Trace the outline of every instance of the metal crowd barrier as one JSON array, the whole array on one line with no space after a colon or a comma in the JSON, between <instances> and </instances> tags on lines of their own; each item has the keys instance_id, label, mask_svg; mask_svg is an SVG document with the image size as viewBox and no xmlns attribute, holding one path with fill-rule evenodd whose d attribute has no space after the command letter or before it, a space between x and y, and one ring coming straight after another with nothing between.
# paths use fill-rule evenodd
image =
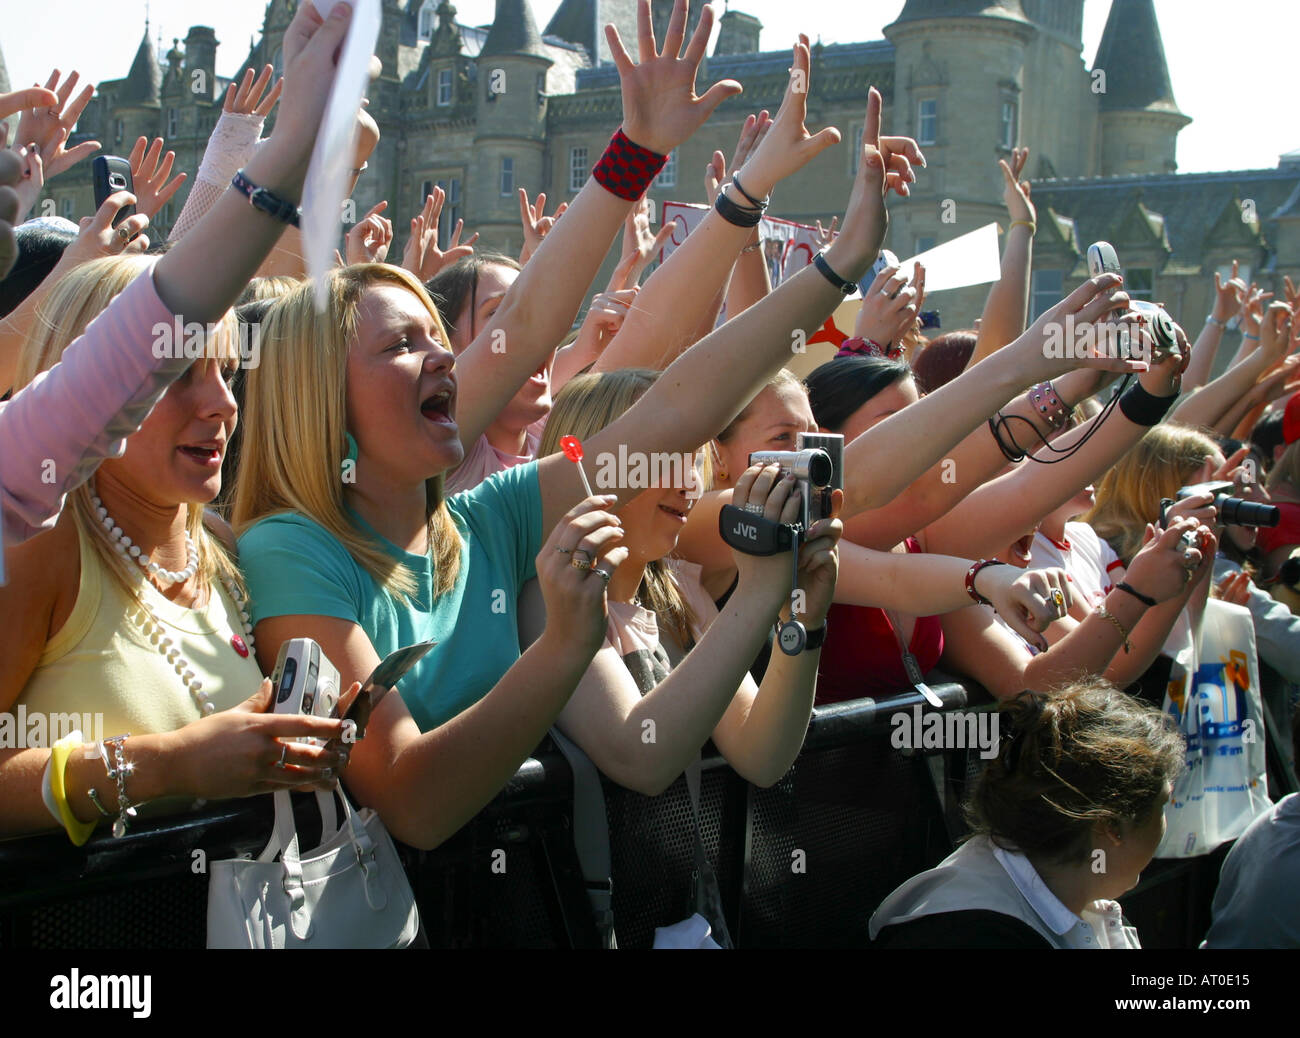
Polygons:
<instances>
[{"instance_id":1,"label":"metal crowd barrier","mask_svg":"<svg viewBox=\"0 0 1300 1038\"><path fill-rule=\"evenodd\" d=\"M737 947L863 947L871 912L897 884L945 858L963 832L958 804L979 762L974 751L905 752L891 746L891 717L924 701L913 691L883 700L858 700L815 710L802 753L786 777L769 789L753 788L706 748L701 791L701 834L719 879L728 926ZM204 944L207 879L204 862L259 852L272 828L269 797L227 802L201 813L145 822L121 840L98 834L83 848L73 848L62 833L0 841L0 948L184 948ZM596 947L598 942L573 841L572 777L568 764L548 741L521 767L505 790L459 833L432 852L399 848L419 904L428 942L435 947ZM659 797L646 797L606 783L615 925L620 948L649 947L655 929L691 914L692 822L685 780L681 779ZM1203 935L1222 853L1186 862L1154 862L1124 905L1147 947L1193 947ZM950 709L991 709L983 690L947 681L931 685Z\"/></svg>"}]
</instances>

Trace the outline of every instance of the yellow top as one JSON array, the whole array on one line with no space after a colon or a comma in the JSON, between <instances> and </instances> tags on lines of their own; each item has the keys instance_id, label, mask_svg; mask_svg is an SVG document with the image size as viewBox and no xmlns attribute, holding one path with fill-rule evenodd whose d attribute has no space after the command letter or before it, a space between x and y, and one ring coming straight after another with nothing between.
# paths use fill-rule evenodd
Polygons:
<instances>
[{"instance_id":1,"label":"yellow top","mask_svg":"<svg viewBox=\"0 0 1300 1038\"><path fill-rule=\"evenodd\" d=\"M73 728L81 728L88 742L129 732L134 735L172 731L203 716L176 667L157 648L158 633L147 614L107 569L79 527L80 577L77 599L69 619L47 645L15 706L25 706L30 735L32 715L41 715L48 734L47 746ZM143 598L199 681L218 711L234 707L257 691L262 676L252 654L241 656L231 640L234 634L244 635L239 612L218 580L214 582L207 604L197 609L182 608L163 597L140 571Z\"/></svg>"}]
</instances>

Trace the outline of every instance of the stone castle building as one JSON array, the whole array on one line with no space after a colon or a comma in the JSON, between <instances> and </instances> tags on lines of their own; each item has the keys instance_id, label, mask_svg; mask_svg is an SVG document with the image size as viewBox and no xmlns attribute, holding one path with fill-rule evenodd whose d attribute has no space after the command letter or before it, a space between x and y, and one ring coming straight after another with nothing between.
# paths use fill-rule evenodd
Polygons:
<instances>
[{"instance_id":1,"label":"stone castle building","mask_svg":"<svg viewBox=\"0 0 1300 1038\"><path fill-rule=\"evenodd\" d=\"M840 213L853 181L868 86L882 90L886 130L916 136L929 160L910 201L891 200L890 248L905 257L1005 216L997 159L1027 143L1039 219L1034 266L1034 312L1086 277L1086 246L1103 237L1116 246L1135 294L1167 302L1195 334L1212 301L1213 273L1238 256L1252 278L1277 288L1284 272L1300 278L1300 155L1290 153L1274 169L1179 175L1175 162L1177 134L1190 120L1175 101L1152 0L1114 0L1093 69L1083 61L1083 0L908 0L881 40L813 47L808 124L838 126L846 139L777 188L772 214L806 222ZM634 47L636 0L565 0L540 32L527 0L498 0L491 26L462 25L450 0L385 0L378 52L384 72L370 88L370 110L384 135L356 192L356 214L385 198L399 233L435 183L447 190L443 236L459 217L490 246L513 252L521 244L516 189L544 190L553 204L573 198L621 117L618 80L601 27L611 21ZM161 58L145 33L126 78L102 83L77 132L101 140L107 152L126 153L138 135L163 135L182 169L196 169L229 80L216 74L217 41L211 29L196 25ZM746 93L725 103L707 126L673 155L650 192L656 200L702 201L702 173L715 147L729 156L745 114L779 106L788 77L789 49L759 51L759 18L727 9L698 87L726 77L742 81ZM294 0L270 0L261 33L238 68L281 63L280 41L294 11ZM88 162L51 184L61 214L83 216L92 208ZM935 295L948 327L967 325L980 312L986 288ZM663 39L672 0L652 0L658 39ZM183 200L179 196L157 221L166 230Z\"/></svg>"}]
</instances>

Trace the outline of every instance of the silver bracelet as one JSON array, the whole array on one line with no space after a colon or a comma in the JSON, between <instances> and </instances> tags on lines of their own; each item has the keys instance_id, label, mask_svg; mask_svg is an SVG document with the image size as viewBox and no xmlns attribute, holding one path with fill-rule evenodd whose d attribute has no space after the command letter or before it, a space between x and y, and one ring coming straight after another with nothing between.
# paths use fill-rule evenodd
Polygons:
<instances>
[{"instance_id":1,"label":"silver bracelet","mask_svg":"<svg viewBox=\"0 0 1300 1038\"><path fill-rule=\"evenodd\" d=\"M112 833L115 838L122 838L126 833L128 820L137 817L136 807L131 806L126 789L126 779L133 771L133 764L126 759L123 749L124 742L130 737L129 733L103 740L101 744L101 758L105 764L108 780L116 782L117 789L119 814L112 827ZM113 755L113 763L109 763L108 747L112 745Z\"/></svg>"},{"instance_id":2,"label":"silver bracelet","mask_svg":"<svg viewBox=\"0 0 1300 1038\"><path fill-rule=\"evenodd\" d=\"M1214 317L1213 314L1208 314L1205 320L1207 324L1213 324L1222 329L1227 329L1227 321L1222 321Z\"/></svg>"}]
</instances>

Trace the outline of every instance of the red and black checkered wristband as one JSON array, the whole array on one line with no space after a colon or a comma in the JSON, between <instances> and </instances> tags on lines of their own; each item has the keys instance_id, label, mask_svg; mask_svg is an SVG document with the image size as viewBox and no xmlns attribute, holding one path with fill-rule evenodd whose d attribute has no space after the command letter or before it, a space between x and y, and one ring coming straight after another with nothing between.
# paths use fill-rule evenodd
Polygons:
<instances>
[{"instance_id":1,"label":"red and black checkered wristband","mask_svg":"<svg viewBox=\"0 0 1300 1038\"><path fill-rule=\"evenodd\" d=\"M631 141L620 128L611 139L610 143L592 171L593 178L614 195L629 201L639 201L667 161L667 156L657 154Z\"/></svg>"}]
</instances>

